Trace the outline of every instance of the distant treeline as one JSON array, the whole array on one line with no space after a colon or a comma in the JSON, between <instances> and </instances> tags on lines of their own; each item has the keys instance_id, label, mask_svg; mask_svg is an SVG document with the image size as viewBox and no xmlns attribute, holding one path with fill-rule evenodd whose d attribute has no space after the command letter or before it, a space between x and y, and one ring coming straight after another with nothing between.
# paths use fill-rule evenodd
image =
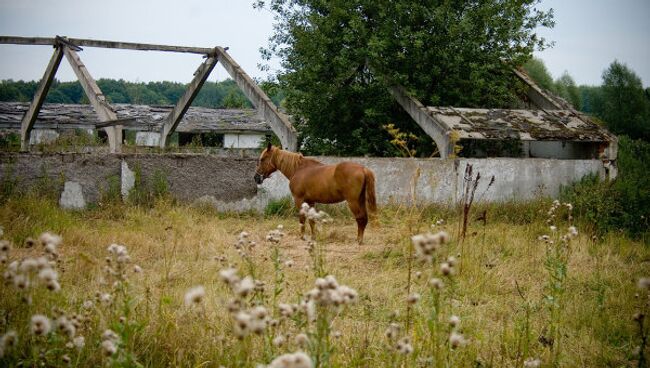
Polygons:
<instances>
[{"instance_id":1,"label":"distant treeline","mask_svg":"<svg viewBox=\"0 0 650 368\"><path fill-rule=\"evenodd\" d=\"M100 79L96 82L110 103L122 103L152 105L174 105L187 89L187 84L175 82L153 82L145 83L129 82L124 80ZM205 82L192 105L213 108L251 108L251 104L233 80L229 79L221 82ZM88 100L83 91L79 82L62 82L55 80L50 88L46 99L47 103L87 104ZM2 80L0 84L0 101L10 101L27 102L31 101L39 83L38 81L24 81ZM280 92L269 96L278 106L282 98ZM270 87L263 83L261 85L263 89Z\"/></svg>"},{"instance_id":2,"label":"distant treeline","mask_svg":"<svg viewBox=\"0 0 650 368\"><path fill-rule=\"evenodd\" d=\"M542 60L534 58L527 63L524 67L530 76L542 87L561 97L574 106L574 108L602 120L611 131L619 135L627 135L632 138L650 141L650 88L644 88L641 80L635 72L626 65L617 61L612 62L603 72L601 86L577 85L568 72L564 72L562 76L554 80Z\"/></svg>"}]
</instances>

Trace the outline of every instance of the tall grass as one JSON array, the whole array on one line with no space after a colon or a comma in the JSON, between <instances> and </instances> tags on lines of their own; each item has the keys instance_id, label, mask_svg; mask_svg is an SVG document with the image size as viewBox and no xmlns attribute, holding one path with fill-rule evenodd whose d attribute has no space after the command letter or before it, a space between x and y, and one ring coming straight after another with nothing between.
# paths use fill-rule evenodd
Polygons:
<instances>
[{"instance_id":1,"label":"tall grass","mask_svg":"<svg viewBox=\"0 0 650 368\"><path fill-rule=\"evenodd\" d=\"M463 253L453 231L462 220L457 208L401 206L382 209L366 233L366 245L355 245L356 223L343 212L331 217L332 222L320 224L313 242L300 239L298 220L292 216L216 216L213 212L159 200L151 206L121 205L114 211L109 205L77 213L60 210L54 201L27 195L9 198L0 205L1 239L3 285L0 289L0 366L195 366L254 367L261 364L273 367L302 366L336 367L489 366L638 366L648 357L647 336L648 288L639 280L648 275L649 248L616 232L594 239L590 230L580 229L564 248L562 238L570 225L563 206L552 224L547 223L550 200L524 204L478 205L470 218ZM47 278L32 270L24 273L32 286L22 289L4 275L8 270L44 256L61 290L49 290ZM51 322L49 333L35 334L33 318L40 324L39 314ZM422 251L419 234L436 244L430 258ZM58 238L38 238L45 231L62 236ZM488 221L475 219L486 210ZM450 238L430 240L443 232ZM46 244L56 243L54 255Z\"/></svg>"}]
</instances>

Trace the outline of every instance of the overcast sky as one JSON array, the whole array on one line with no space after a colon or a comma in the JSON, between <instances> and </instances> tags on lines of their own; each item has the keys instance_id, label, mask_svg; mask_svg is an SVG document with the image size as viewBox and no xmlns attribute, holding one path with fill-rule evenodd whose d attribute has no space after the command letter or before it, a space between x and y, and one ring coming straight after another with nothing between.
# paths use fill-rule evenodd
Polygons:
<instances>
[{"instance_id":1,"label":"overcast sky","mask_svg":"<svg viewBox=\"0 0 650 368\"><path fill-rule=\"evenodd\" d=\"M273 18L269 12L252 8L252 0L102 0L0 0L0 35L52 37L58 35L81 38L203 47L229 46L229 52L248 74L254 77L264 78L267 74L256 68L260 60L258 49L266 45L272 30ZM544 60L550 72L557 79L566 69L579 84L600 84L602 72L615 58L625 63L641 77L645 86L650 86L650 0L543 0L542 7L555 9L556 28L539 32L548 39L555 41L555 46L536 55ZM158 52L145 52L91 48L85 48L80 55L93 77L149 82L166 80L189 82L196 68L202 61L201 56ZM52 52L48 46L26 46L0 45L0 79L33 80L41 78ZM64 60L57 74L58 80L75 80L74 74ZM218 67L208 80L224 80L227 76L226 71Z\"/></svg>"}]
</instances>

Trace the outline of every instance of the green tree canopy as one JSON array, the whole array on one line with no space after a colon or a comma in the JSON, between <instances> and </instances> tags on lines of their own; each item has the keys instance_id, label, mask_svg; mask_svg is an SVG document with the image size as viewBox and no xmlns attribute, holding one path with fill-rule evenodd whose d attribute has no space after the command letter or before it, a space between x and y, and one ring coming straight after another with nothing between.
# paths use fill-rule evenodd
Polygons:
<instances>
[{"instance_id":1,"label":"green tree canopy","mask_svg":"<svg viewBox=\"0 0 650 368\"><path fill-rule=\"evenodd\" d=\"M531 78L541 87L547 90L552 91L554 87L553 79L545 64L541 59L534 57L523 65L524 70L528 73Z\"/></svg>"},{"instance_id":2,"label":"green tree canopy","mask_svg":"<svg viewBox=\"0 0 650 368\"><path fill-rule=\"evenodd\" d=\"M581 109L581 97L580 92L573 78L565 71L561 77L557 79L554 83L553 90L556 94L572 104L575 109Z\"/></svg>"},{"instance_id":3,"label":"green tree canopy","mask_svg":"<svg viewBox=\"0 0 650 368\"><path fill-rule=\"evenodd\" d=\"M272 0L257 2L256 6L269 8L277 17L276 31L264 56L278 55L283 69L278 78L287 95L287 108L303 122L299 127L303 135L310 137L305 148L313 153L362 154L392 154L387 133L380 128L387 123L394 123L398 128L425 136L400 110L387 92L387 85L400 83L427 105L509 107L516 97L517 83L510 68L521 65L529 59L533 50L547 47L546 42L535 34L536 27L553 25L552 13L536 10L537 0L496 0L474 1L428 0L421 1L405 0ZM422 143L431 144L426 138Z\"/></svg>"},{"instance_id":4,"label":"green tree canopy","mask_svg":"<svg viewBox=\"0 0 650 368\"><path fill-rule=\"evenodd\" d=\"M610 130L617 134L625 134L635 139L650 140L650 103L646 95L640 78L624 64L614 61L603 73L602 102L597 109L597 115L606 122Z\"/></svg>"}]
</instances>

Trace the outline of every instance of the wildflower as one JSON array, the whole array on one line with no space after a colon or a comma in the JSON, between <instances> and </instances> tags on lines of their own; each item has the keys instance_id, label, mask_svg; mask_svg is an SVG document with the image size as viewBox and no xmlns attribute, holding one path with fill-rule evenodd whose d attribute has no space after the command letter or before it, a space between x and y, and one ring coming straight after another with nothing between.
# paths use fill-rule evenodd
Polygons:
<instances>
[{"instance_id":1,"label":"wildflower","mask_svg":"<svg viewBox=\"0 0 650 368\"><path fill-rule=\"evenodd\" d=\"M239 282L234 285L233 290L234 293L241 297L246 297L255 287L255 283L251 276L247 276Z\"/></svg>"},{"instance_id":2,"label":"wildflower","mask_svg":"<svg viewBox=\"0 0 650 368\"><path fill-rule=\"evenodd\" d=\"M109 357L113 355L117 352L117 347L115 343L111 340L103 340L101 344L102 350L105 356Z\"/></svg>"},{"instance_id":3,"label":"wildflower","mask_svg":"<svg viewBox=\"0 0 650 368\"><path fill-rule=\"evenodd\" d=\"M297 352L292 354L285 354L280 356L276 358L269 364L268 368L313 368L313 363L310 357L306 354L302 352Z\"/></svg>"},{"instance_id":4,"label":"wildflower","mask_svg":"<svg viewBox=\"0 0 650 368\"><path fill-rule=\"evenodd\" d=\"M400 328L399 324L395 323L391 323L385 332L385 336L390 340L395 340L399 334Z\"/></svg>"},{"instance_id":5,"label":"wildflower","mask_svg":"<svg viewBox=\"0 0 650 368\"><path fill-rule=\"evenodd\" d=\"M442 289L444 287L444 283L441 279L437 278L432 278L431 280L430 278L429 285L432 287L438 290Z\"/></svg>"},{"instance_id":6,"label":"wildflower","mask_svg":"<svg viewBox=\"0 0 650 368\"><path fill-rule=\"evenodd\" d=\"M541 362L540 359L536 359L530 358L524 361L524 367L527 368L536 368L541 366Z\"/></svg>"},{"instance_id":7,"label":"wildflower","mask_svg":"<svg viewBox=\"0 0 650 368\"><path fill-rule=\"evenodd\" d=\"M300 333L295 336L294 340L296 344L297 345L301 347L306 347L309 342L309 339L307 335L303 333Z\"/></svg>"},{"instance_id":8,"label":"wildflower","mask_svg":"<svg viewBox=\"0 0 650 368\"><path fill-rule=\"evenodd\" d=\"M396 346L396 350L400 353L404 355L407 355L413 352L413 347L410 342L410 339L407 337L403 338L397 342Z\"/></svg>"},{"instance_id":9,"label":"wildflower","mask_svg":"<svg viewBox=\"0 0 650 368\"><path fill-rule=\"evenodd\" d=\"M85 340L84 336L78 336L73 339L73 345L78 349L82 349L85 345Z\"/></svg>"},{"instance_id":10,"label":"wildflower","mask_svg":"<svg viewBox=\"0 0 650 368\"><path fill-rule=\"evenodd\" d=\"M136 273L140 273L142 272L142 268L138 265L134 265L133 270Z\"/></svg>"},{"instance_id":11,"label":"wildflower","mask_svg":"<svg viewBox=\"0 0 650 368\"><path fill-rule=\"evenodd\" d=\"M557 230L557 227L553 225L551 225L550 228L551 231L554 232Z\"/></svg>"},{"instance_id":12,"label":"wildflower","mask_svg":"<svg viewBox=\"0 0 650 368\"><path fill-rule=\"evenodd\" d=\"M447 262L445 262L441 264L440 268L441 272L444 276L448 276L452 274L452 266Z\"/></svg>"},{"instance_id":13,"label":"wildflower","mask_svg":"<svg viewBox=\"0 0 650 368\"><path fill-rule=\"evenodd\" d=\"M60 236L53 234L49 232L44 232L39 238L39 240L42 246L46 247L47 245L51 245L55 251L62 240Z\"/></svg>"},{"instance_id":14,"label":"wildflower","mask_svg":"<svg viewBox=\"0 0 650 368\"><path fill-rule=\"evenodd\" d=\"M456 348L465 345L466 341L462 334L458 333L454 331L450 334L449 341L452 348Z\"/></svg>"},{"instance_id":15,"label":"wildflower","mask_svg":"<svg viewBox=\"0 0 650 368\"><path fill-rule=\"evenodd\" d=\"M29 282L29 278L23 274L18 274L13 277L14 285L17 289L21 290L25 290L29 287L30 283Z\"/></svg>"},{"instance_id":16,"label":"wildflower","mask_svg":"<svg viewBox=\"0 0 650 368\"><path fill-rule=\"evenodd\" d=\"M10 242L6 240L0 240L0 254L8 254L11 250L12 247Z\"/></svg>"},{"instance_id":17,"label":"wildflower","mask_svg":"<svg viewBox=\"0 0 650 368\"><path fill-rule=\"evenodd\" d=\"M90 300L86 300L82 305L83 308L87 310L92 309L94 307L94 303Z\"/></svg>"},{"instance_id":18,"label":"wildflower","mask_svg":"<svg viewBox=\"0 0 650 368\"><path fill-rule=\"evenodd\" d=\"M277 335L272 341L273 345L278 347L283 345L285 342L285 338L281 335Z\"/></svg>"},{"instance_id":19,"label":"wildflower","mask_svg":"<svg viewBox=\"0 0 650 368\"><path fill-rule=\"evenodd\" d=\"M205 296L205 290L203 286L197 286L187 291L184 298L186 307L187 306L189 306L198 304L202 302Z\"/></svg>"},{"instance_id":20,"label":"wildflower","mask_svg":"<svg viewBox=\"0 0 650 368\"><path fill-rule=\"evenodd\" d=\"M338 289L343 298L344 302L344 304L351 304L356 302L358 297L358 293L353 289L345 285L341 285Z\"/></svg>"},{"instance_id":21,"label":"wildflower","mask_svg":"<svg viewBox=\"0 0 650 368\"><path fill-rule=\"evenodd\" d=\"M233 268L226 268L228 269L221 270L219 273L220 278L225 282L231 285L236 284L239 280L239 278L237 274L237 270Z\"/></svg>"},{"instance_id":22,"label":"wildflower","mask_svg":"<svg viewBox=\"0 0 650 368\"><path fill-rule=\"evenodd\" d=\"M411 293L407 298L407 303L410 304L414 304L418 302L420 298L420 294L418 293Z\"/></svg>"},{"instance_id":23,"label":"wildflower","mask_svg":"<svg viewBox=\"0 0 650 368\"><path fill-rule=\"evenodd\" d=\"M106 329L102 334L101 339L105 341L108 340L115 342L119 342L120 339L118 334L113 331L109 329Z\"/></svg>"},{"instance_id":24,"label":"wildflower","mask_svg":"<svg viewBox=\"0 0 650 368\"><path fill-rule=\"evenodd\" d=\"M449 319L449 323L452 328L456 328L460 323L460 319L458 316L454 315L452 315Z\"/></svg>"},{"instance_id":25,"label":"wildflower","mask_svg":"<svg viewBox=\"0 0 650 368\"><path fill-rule=\"evenodd\" d=\"M110 305L112 302L112 295L108 293L101 293L99 296L99 301L104 305Z\"/></svg>"},{"instance_id":26,"label":"wildflower","mask_svg":"<svg viewBox=\"0 0 650 368\"><path fill-rule=\"evenodd\" d=\"M578 232L575 226L571 226L568 228L569 234L572 237L574 237L578 235Z\"/></svg>"},{"instance_id":27,"label":"wildflower","mask_svg":"<svg viewBox=\"0 0 650 368\"><path fill-rule=\"evenodd\" d=\"M51 326L50 320L46 316L42 315L33 315L31 319L31 330L33 334L37 336L46 335L50 332Z\"/></svg>"},{"instance_id":28,"label":"wildflower","mask_svg":"<svg viewBox=\"0 0 650 368\"><path fill-rule=\"evenodd\" d=\"M411 237L411 241L415 248L417 257L427 262L431 262L433 259L433 254L437 251L440 246L446 243L449 239L449 236L446 232L442 231L435 234L427 233L415 235Z\"/></svg>"},{"instance_id":29,"label":"wildflower","mask_svg":"<svg viewBox=\"0 0 650 368\"><path fill-rule=\"evenodd\" d=\"M293 260L288 260L284 262L284 266L290 268L294 265L294 264Z\"/></svg>"},{"instance_id":30,"label":"wildflower","mask_svg":"<svg viewBox=\"0 0 650 368\"><path fill-rule=\"evenodd\" d=\"M0 358L2 358L3 357L5 352L17 345L17 334L15 331L11 330L4 334L0 339Z\"/></svg>"},{"instance_id":31,"label":"wildflower","mask_svg":"<svg viewBox=\"0 0 650 368\"><path fill-rule=\"evenodd\" d=\"M241 311L235 315L235 333L238 338L242 338L248 335L251 329L252 316L248 312Z\"/></svg>"},{"instance_id":32,"label":"wildflower","mask_svg":"<svg viewBox=\"0 0 650 368\"><path fill-rule=\"evenodd\" d=\"M56 271L50 268L44 268L39 272L38 277L43 281L47 283L54 281L57 281L58 277L58 275Z\"/></svg>"},{"instance_id":33,"label":"wildflower","mask_svg":"<svg viewBox=\"0 0 650 368\"><path fill-rule=\"evenodd\" d=\"M19 271L23 273L27 273L38 270L38 262L36 259L32 258L27 258L21 262L19 267L18 268Z\"/></svg>"},{"instance_id":34,"label":"wildflower","mask_svg":"<svg viewBox=\"0 0 650 368\"><path fill-rule=\"evenodd\" d=\"M70 355L64 354L61 358L63 362L67 364L71 362L71 358L68 356Z\"/></svg>"},{"instance_id":35,"label":"wildflower","mask_svg":"<svg viewBox=\"0 0 650 368\"><path fill-rule=\"evenodd\" d=\"M455 267L457 265L457 261L456 257L453 256L449 256L447 260L447 262L451 267Z\"/></svg>"},{"instance_id":36,"label":"wildflower","mask_svg":"<svg viewBox=\"0 0 650 368\"><path fill-rule=\"evenodd\" d=\"M281 303L281 304L277 305L281 316L286 318L290 318L297 310L297 306L294 305Z\"/></svg>"},{"instance_id":37,"label":"wildflower","mask_svg":"<svg viewBox=\"0 0 650 368\"><path fill-rule=\"evenodd\" d=\"M69 337L69 338L73 338L76 332L76 327L70 322L66 316L61 316L56 320L56 324L59 330Z\"/></svg>"},{"instance_id":38,"label":"wildflower","mask_svg":"<svg viewBox=\"0 0 650 368\"><path fill-rule=\"evenodd\" d=\"M638 288L641 289L646 289L650 290L650 278L648 277L643 277L639 279L638 284Z\"/></svg>"}]
</instances>

